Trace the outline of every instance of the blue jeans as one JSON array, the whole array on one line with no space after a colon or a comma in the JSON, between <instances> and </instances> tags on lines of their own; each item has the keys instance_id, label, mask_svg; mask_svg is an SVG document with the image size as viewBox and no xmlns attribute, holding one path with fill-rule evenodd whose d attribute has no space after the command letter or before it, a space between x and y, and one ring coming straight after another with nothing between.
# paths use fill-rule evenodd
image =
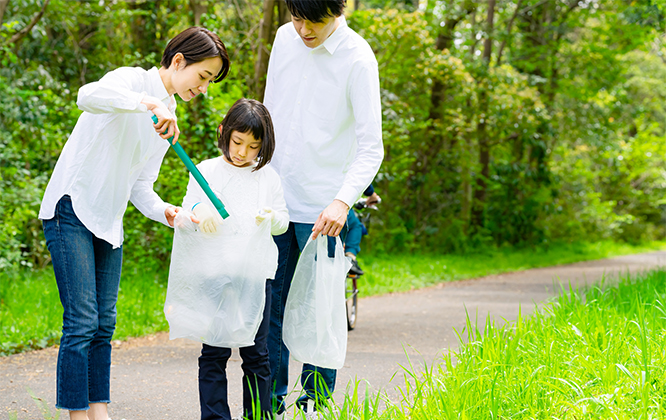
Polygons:
<instances>
[{"instance_id":1,"label":"blue jeans","mask_svg":"<svg viewBox=\"0 0 666 420\"><path fill-rule=\"evenodd\" d=\"M308 239L312 234L313 224L296 223L290 222L287 232L273 238L279 250L278 267L272 289L272 304L270 320L270 330L268 344L273 385L273 395L276 401L275 412L280 413L285 410L284 399L288 392L288 376L289 352L282 340L282 327L285 305L298 258ZM320 398L329 398L334 390L336 377L336 370L314 366L310 364L303 364L301 379L301 383L306 395L299 399L298 404L308 398L316 400ZM329 236L329 256L334 256L335 238ZM341 234L343 241L347 230L346 225Z\"/></svg>"},{"instance_id":2,"label":"blue jeans","mask_svg":"<svg viewBox=\"0 0 666 420\"><path fill-rule=\"evenodd\" d=\"M43 221L44 232L48 249L51 255L61 302L64 310L62 334L57 363L57 389L56 408L68 410L88 410L91 403L110 403L110 391L111 341L116 325L116 308L122 261L122 247L114 249L111 244L94 236L80 221L73 210L70 196L64 195L56 205L54 218Z\"/></svg>"},{"instance_id":3,"label":"blue jeans","mask_svg":"<svg viewBox=\"0 0 666 420\"><path fill-rule=\"evenodd\" d=\"M256 336L254 345L240 348L239 352L243 362L241 366L243 373L243 414L245 418L269 420L272 416L271 401L271 376L267 343L269 328L269 317L271 302L271 280L266 280L266 301L262 320ZM215 347L204 344L199 359L199 390L202 420L230 420L231 416L228 403L228 385L226 373L227 362L233 351L229 348Z\"/></svg>"}]
</instances>

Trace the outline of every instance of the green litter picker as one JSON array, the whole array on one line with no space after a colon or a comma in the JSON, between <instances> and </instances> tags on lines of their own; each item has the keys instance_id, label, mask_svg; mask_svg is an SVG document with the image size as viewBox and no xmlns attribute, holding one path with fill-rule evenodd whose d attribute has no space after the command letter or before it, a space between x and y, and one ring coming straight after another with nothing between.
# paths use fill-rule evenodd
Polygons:
<instances>
[{"instance_id":1,"label":"green litter picker","mask_svg":"<svg viewBox=\"0 0 666 420\"><path fill-rule=\"evenodd\" d=\"M167 140L171 147L176 153L208 197L215 207L222 218L226 219L229 215L220 199L213 193L208 183L194 164L182 147L179 142L172 144L173 136ZM158 122L158 118L153 114L152 119L156 125Z\"/></svg>"}]
</instances>

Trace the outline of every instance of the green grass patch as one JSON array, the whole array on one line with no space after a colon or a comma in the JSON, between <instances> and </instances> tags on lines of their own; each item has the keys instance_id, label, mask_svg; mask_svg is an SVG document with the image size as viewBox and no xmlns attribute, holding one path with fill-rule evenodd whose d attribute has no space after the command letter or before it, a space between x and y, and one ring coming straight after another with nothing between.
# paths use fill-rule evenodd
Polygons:
<instances>
[{"instance_id":1,"label":"green grass patch","mask_svg":"<svg viewBox=\"0 0 666 420\"><path fill-rule=\"evenodd\" d=\"M554 245L546 249L509 249L480 251L470 255L393 255L385 256L359 255L360 261L367 274L362 277L360 284L361 297L420 288L439 283L499 273L649 251L666 248L666 242L656 242L635 246L610 242L592 244ZM0 271L0 356L50 346L58 343L61 334L62 310L52 268L40 270ZM163 314L163 305L166 295L167 271L133 264L130 255L126 252L118 304L117 328L113 339L122 339L168 330L168 324Z\"/></svg>"},{"instance_id":2,"label":"green grass patch","mask_svg":"<svg viewBox=\"0 0 666 420\"><path fill-rule=\"evenodd\" d=\"M460 255L456 254L440 255L406 254L402 255L378 256L358 254L359 262L366 275L362 276L360 282L360 296L380 295L392 292L401 292L425 287L440 283L542 267L546 267L632 254L666 249L666 242L653 242L636 245L606 241L595 243L554 244L548 247L514 249L510 248L478 250L472 254Z\"/></svg>"},{"instance_id":3,"label":"green grass patch","mask_svg":"<svg viewBox=\"0 0 666 420\"><path fill-rule=\"evenodd\" d=\"M52 268L30 271L0 272L0 356L36 349L44 348L59 343L61 333L63 312L55 279ZM117 307L117 324L114 339L123 339L140 336L169 329L163 313L163 306L166 294L167 273L129 268L123 270Z\"/></svg>"},{"instance_id":4,"label":"green grass patch","mask_svg":"<svg viewBox=\"0 0 666 420\"><path fill-rule=\"evenodd\" d=\"M578 290L563 292L551 303L527 317L521 316L515 321L499 326L490 321L481 328L469 321L460 335L461 344L459 349L446 353L441 363L428 367L421 374L409 366L405 371L406 383L400 387L401 399L393 402L380 393L361 401L358 394L358 383L348 388L344 401L330 407L324 419L389 419L393 420L472 419L666 419L666 271L653 271L635 278L624 277L615 287L593 287L585 293Z\"/></svg>"}]
</instances>

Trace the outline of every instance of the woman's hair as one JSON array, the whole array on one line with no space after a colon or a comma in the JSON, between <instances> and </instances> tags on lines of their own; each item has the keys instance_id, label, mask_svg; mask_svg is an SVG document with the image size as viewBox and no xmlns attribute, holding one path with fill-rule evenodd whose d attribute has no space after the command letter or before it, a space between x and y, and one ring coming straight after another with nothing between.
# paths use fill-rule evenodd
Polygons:
<instances>
[{"instance_id":1,"label":"woman's hair","mask_svg":"<svg viewBox=\"0 0 666 420\"><path fill-rule=\"evenodd\" d=\"M335 17L339 16L343 13L346 2L346 0L285 0L288 8L291 14L296 17L316 23L321 22L328 17Z\"/></svg>"},{"instance_id":2,"label":"woman's hair","mask_svg":"<svg viewBox=\"0 0 666 420\"><path fill-rule=\"evenodd\" d=\"M229 147L231 136L234 130L240 133L251 133L254 138L261 141L260 151L257 157L258 164L253 171L258 170L270 162L275 148L275 138L273 124L269 113L265 106L257 100L241 98L230 108L219 127L218 132L218 146L221 150L226 158L230 161Z\"/></svg>"},{"instance_id":3,"label":"woman's hair","mask_svg":"<svg viewBox=\"0 0 666 420\"><path fill-rule=\"evenodd\" d=\"M203 61L208 58L220 57L222 61L222 67L220 71L213 81L217 83L223 80L228 73L230 64L226 48L218 35L202 27L189 27L170 40L163 54L161 65L166 68L170 66L174 56L179 52L183 55L187 65Z\"/></svg>"}]
</instances>

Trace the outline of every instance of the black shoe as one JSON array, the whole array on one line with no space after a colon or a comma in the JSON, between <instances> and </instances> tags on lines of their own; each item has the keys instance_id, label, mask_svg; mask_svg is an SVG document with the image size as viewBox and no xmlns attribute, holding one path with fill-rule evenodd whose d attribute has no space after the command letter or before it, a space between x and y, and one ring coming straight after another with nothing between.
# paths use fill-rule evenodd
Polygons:
<instances>
[{"instance_id":1,"label":"black shoe","mask_svg":"<svg viewBox=\"0 0 666 420\"><path fill-rule=\"evenodd\" d=\"M357 275L362 275L365 273L364 272L360 267L355 259L351 259L352 265L349 271L349 273Z\"/></svg>"}]
</instances>

